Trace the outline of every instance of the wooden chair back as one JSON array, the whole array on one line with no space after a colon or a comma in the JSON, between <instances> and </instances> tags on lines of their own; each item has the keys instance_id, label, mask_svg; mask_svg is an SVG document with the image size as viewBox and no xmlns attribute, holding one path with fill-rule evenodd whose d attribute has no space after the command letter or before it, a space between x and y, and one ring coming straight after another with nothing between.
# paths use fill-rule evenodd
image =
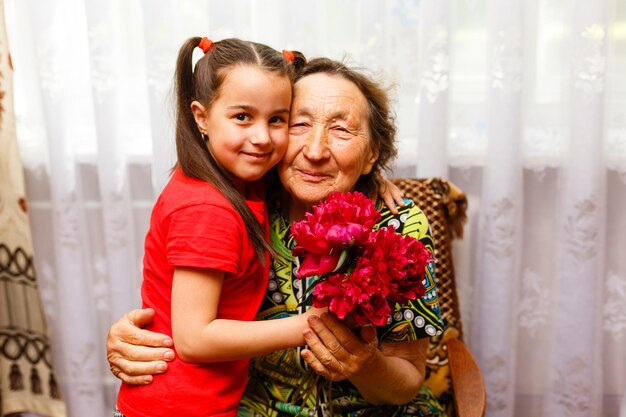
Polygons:
<instances>
[{"instance_id":1,"label":"wooden chair back","mask_svg":"<svg viewBox=\"0 0 626 417\"><path fill-rule=\"evenodd\" d=\"M448 348L445 342L451 339L462 340L462 329L452 256L452 239L462 237L464 223L466 219L467 201L465 194L450 182L441 178L413 179L396 178L392 180L405 194L406 198L412 199L421 209L429 221L435 247L433 256L436 261L435 275L442 317L444 322L444 331L442 335L431 338L428 354L426 379L425 383L439 399L450 417L456 415L454 393L448 357Z\"/></svg>"}]
</instances>

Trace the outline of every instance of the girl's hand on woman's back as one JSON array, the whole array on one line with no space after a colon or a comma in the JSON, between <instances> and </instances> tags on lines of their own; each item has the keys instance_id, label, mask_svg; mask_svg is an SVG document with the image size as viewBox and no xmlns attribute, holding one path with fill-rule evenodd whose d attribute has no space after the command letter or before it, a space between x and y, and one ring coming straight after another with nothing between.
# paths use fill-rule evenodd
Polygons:
<instances>
[{"instance_id":1,"label":"girl's hand on woman's back","mask_svg":"<svg viewBox=\"0 0 626 417\"><path fill-rule=\"evenodd\" d=\"M405 204L403 199L404 193L392 182L386 178L381 178L379 190L379 197L384 201L386 206L388 207L392 214L398 214L396 204L404 208Z\"/></svg>"}]
</instances>

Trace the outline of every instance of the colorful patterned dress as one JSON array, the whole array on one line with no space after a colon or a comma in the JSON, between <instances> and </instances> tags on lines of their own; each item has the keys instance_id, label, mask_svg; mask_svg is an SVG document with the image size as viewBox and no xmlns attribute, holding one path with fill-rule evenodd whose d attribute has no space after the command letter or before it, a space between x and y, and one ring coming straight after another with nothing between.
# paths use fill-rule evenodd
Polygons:
<instances>
[{"instance_id":1,"label":"colorful patterned dress","mask_svg":"<svg viewBox=\"0 0 626 417\"><path fill-rule=\"evenodd\" d=\"M336 416L343 417L383 416L388 417L428 416L441 417L445 415L435 396L424 386L410 403L402 406L373 406L365 402L357 390L349 381L331 382L321 378L315 382L316 375L300 357L300 347L275 352L252 359L250 365L250 379L240 406L238 417ZM306 288L311 285L315 278L300 280L294 278L299 260L291 258L290 253L295 244L288 225L279 208L270 209L270 217L272 241L284 258L273 260L267 291L256 319L268 320L301 314L304 307L298 307ZM410 341L442 333L442 326L434 276L434 261L427 265L426 278L427 291L422 298L403 306L398 305L388 324L378 328L378 337L380 342ZM412 236L421 241L432 253L433 245L427 219L421 210L408 199L407 204L396 216L380 203L382 219L374 228L393 226L399 233Z\"/></svg>"}]
</instances>

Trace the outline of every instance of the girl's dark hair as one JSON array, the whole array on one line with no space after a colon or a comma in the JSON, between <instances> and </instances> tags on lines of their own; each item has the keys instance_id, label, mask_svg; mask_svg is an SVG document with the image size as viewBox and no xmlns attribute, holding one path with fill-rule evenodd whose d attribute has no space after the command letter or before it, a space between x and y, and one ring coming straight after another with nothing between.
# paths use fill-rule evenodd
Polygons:
<instances>
[{"instance_id":1,"label":"girl's dark hair","mask_svg":"<svg viewBox=\"0 0 626 417\"><path fill-rule=\"evenodd\" d=\"M265 45L233 38L215 42L192 69L192 54L201 41L201 37L194 37L187 40L180 49L177 60L175 76L175 87L177 103L176 110L176 132L177 165L186 176L209 182L222 192L241 217L245 225L247 233L260 260L264 262L266 249L273 254L276 253L264 237L264 230L245 202L243 196L238 192L225 171L214 158L202 138L191 110L192 101L198 101L208 110L219 96L221 87L231 67L244 65L255 66L268 71L287 76L293 84L296 72L307 62L301 53L294 51L295 60L289 63L281 53Z\"/></svg>"},{"instance_id":2,"label":"girl's dark hair","mask_svg":"<svg viewBox=\"0 0 626 417\"><path fill-rule=\"evenodd\" d=\"M395 115L392 110L387 89L359 70L349 67L344 63L326 58L316 58L307 62L297 74L296 82L306 76L321 73L342 78L353 83L363 93L368 105L368 126L371 137L373 150L378 151L378 157L369 173L361 176L357 182L355 189L367 195L376 195L381 184L383 171L390 171L390 165L397 155L397 149L395 141L396 130Z\"/></svg>"}]
</instances>

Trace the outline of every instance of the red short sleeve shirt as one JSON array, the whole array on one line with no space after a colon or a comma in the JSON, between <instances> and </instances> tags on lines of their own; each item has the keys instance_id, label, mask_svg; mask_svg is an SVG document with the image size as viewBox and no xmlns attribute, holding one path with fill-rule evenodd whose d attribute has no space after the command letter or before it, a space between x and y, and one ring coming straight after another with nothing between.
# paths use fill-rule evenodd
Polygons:
<instances>
[{"instance_id":1,"label":"red short sleeve shirt","mask_svg":"<svg viewBox=\"0 0 626 417\"><path fill-rule=\"evenodd\" d=\"M144 307L152 307L156 312L156 317L149 330L172 335L170 308L174 267L193 267L217 269L226 272L218 309L218 317L239 320L254 320L267 285L269 266L269 257L261 264L248 237L243 220L222 194L213 185L186 176L177 169L155 204L151 217L149 230L145 238L144 275L141 292ZM118 408L128 417L152 417L177 415L194 416L236 416L238 403L246 384L248 360L244 360L203 364L189 364L176 359L167 366L166 374L155 376L153 383L145 386L133 386L122 384L118 398ZM267 213L261 187L256 187L246 202L268 233Z\"/></svg>"}]
</instances>

